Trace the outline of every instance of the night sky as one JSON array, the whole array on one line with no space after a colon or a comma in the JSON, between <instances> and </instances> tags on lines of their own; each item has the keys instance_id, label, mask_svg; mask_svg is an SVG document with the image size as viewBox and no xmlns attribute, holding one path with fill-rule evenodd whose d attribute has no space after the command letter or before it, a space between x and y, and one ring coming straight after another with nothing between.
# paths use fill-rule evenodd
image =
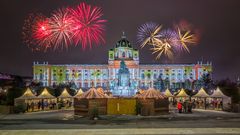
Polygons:
<instances>
[{"instance_id":1,"label":"night sky","mask_svg":"<svg viewBox=\"0 0 240 135\"><path fill-rule=\"evenodd\" d=\"M107 64L108 50L114 47L116 42L120 39L123 30L127 37L134 47L140 49L140 63L197 63L197 61L202 60L206 63L208 61L212 61L213 65L213 79L216 80L230 78L235 80L240 74L240 21L240 0L226 0L222 1L218 0L135 0L91 0L85 1L86 3L102 7L104 15L104 19L108 20L106 27L106 44L99 46L94 46L92 50L87 50L83 51L80 47L71 47L67 50L54 52L50 51L46 53L40 52L32 52L27 46L23 44L21 33L24 20L30 12L38 12L48 16L56 9L63 7L76 5L83 1L79 0L0 0L0 14L1 18L0 25L0 33L1 37L0 50L0 72L26 76L32 76L32 65L34 60L40 62L47 61L51 64ZM191 53L183 53L171 61L165 59L155 60L155 58L147 48L143 49L139 48L136 39L137 28L142 24L149 21L157 22L167 27L181 20L186 20L201 30L201 39L198 45L190 47Z\"/></svg>"}]
</instances>

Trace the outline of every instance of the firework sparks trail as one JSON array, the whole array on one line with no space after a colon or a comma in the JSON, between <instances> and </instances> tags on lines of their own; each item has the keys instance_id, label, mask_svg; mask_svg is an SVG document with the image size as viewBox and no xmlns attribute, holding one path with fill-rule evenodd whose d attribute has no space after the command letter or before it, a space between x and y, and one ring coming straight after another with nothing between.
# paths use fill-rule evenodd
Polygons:
<instances>
[{"instance_id":1,"label":"firework sparks trail","mask_svg":"<svg viewBox=\"0 0 240 135\"><path fill-rule=\"evenodd\" d=\"M149 22L144 24L138 29L138 36L137 38L139 43L141 43L141 48L145 47L147 45L153 45L158 42L160 41L159 38L159 33L162 27L162 26L157 24L153 22Z\"/></svg>"},{"instance_id":2,"label":"firework sparks trail","mask_svg":"<svg viewBox=\"0 0 240 135\"><path fill-rule=\"evenodd\" d=\"M173 58L174 54L179 53L184 50L190 53L188 46L192 44L196 44L198 39L196 35L197 34L193 34L190 28L190 25L186 25L186 23L182 23L179 27L175 26L176 27L172 29L170 28L161 30L162 27L156 23L150 22L151 23L146 23L140 26L138 30L137 39L140 44L141 48L142 48L147 45L152 45L152 47L153 48L149 49L153 51L152 54L158 53L158 54L155 59L158 59L163 55L171 59Z\"/></svg>"},{"instance_id":3,"label":"firework sparks trail","mask_svg":"<svg viewBox=\"0 0 240 135\"><path fill-rule=\"evenodd\" d=\"M154 51L151 53L153 54L157 53L156 59L159 59L162 55L163 54L169 58L172 59L173 56L172 47L168 42L163 42L162 41L158 42L158 43L154 45L154 47L150 49L150 50Z\"/></svg>"},{"instance_id":4,"label":"firework sparks trail","mask_svg":"<svg viewBox=\"0 0 240 135\"><path fill-rule=\"evenodd\" d=\"M186 51L190 53L190 51L188 47L189 44L196 44L197 43L197 39L195 35L196 34L191 34L191 31L189 30L183 33L183 31L182 33L178 27L179 41L181 42L182 48L186 50Z\"/></svg>"},{"instance_id":5,"label":"firework sparks trail","mask_svg":"<svg viewBox=\"0 0 240 135\"><path fill-rule=\"evenodd\" d=\"M49 49L55 50L61 48L61 49L66 48L66 49L74 43L74 46L81 45L84 50L87 47L92 48L93 44L99 45L101 43L106 43L103 37L105 30L105 24L106 20L102 19L103 14L101 8L82 3L75 8L71 8L59 9L52 13L50 18L32 14L27 20L26 18L23 28L23 32L22 32L24 43L28 45L31 49L36 50L40 50L44 49L45 51Z\"/></svg>"},{"instance_id":6,"label":"firework sparks trail","mask_svg":"<svg viewBox=\"0 0 240 135\"><path fill-rule=\"evenodd\" d=\"M50 32L49 38L51 39L51 43L53 44L54 49L57 49L61 47L63 49L64 45L66 49L71 45L72 41L72 28L73 20L71 16L69 14L68 10L64 9L60 9L56 11L52 14L52 16L49 20L49 25L51 33Z\"/></svg>"},{"instance_id":7,"label":"firework sparks trail","mask_svg":"<svg viewBox=\"0 0 240 135\"><path fill-rule=\"evenodd\" d=\"M102 19L103 14L101 8L97 7L93 7L84 3L82 3L75 9L70 9L70 11L72 15L74 21L73 26L74 24L73 33L73 39L76 45L80 43L81 44L83 49L85 49L88 44L91 49L93 43L98 44L102 43L100 42L105 43L105 41L103 37L104 29L104 22L105 24L106 20Z\"/></svg>"},{"instance_id":8,"label":"firework sparks trail","mask_svg":"<svg viewBox=\"0 0 240 135\"><path fill-rule=\"evenodd\" d=\"M48 47L49 47L49 43L47 39L47 36L49 32L46 30L48 29L47 24L47 18L42 15L42 14L31 13L26 20L25 18L24 24L22 29L23 43L27 45L33 51L40 51Z\"/></svg>"}]
</instances>

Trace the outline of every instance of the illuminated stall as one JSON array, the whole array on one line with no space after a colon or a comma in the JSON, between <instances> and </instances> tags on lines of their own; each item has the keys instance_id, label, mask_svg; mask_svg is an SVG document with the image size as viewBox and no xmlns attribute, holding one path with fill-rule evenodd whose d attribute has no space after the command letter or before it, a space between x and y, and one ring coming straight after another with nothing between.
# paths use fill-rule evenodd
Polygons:
<instances>
[{"instance_id":1,"label":"illuminated stall","mask_svg":"<svg viewBox=\"0 0 240 135\"><path fill-rule=\"evenodd\" d=\"M23 95L15 99L14 100L14 106L23 105L26 109L26 111L36 111L38 110L37 103L39 102L39 98L38 100L37 96L35 96L30 88L27 88Z\"/></svg>"},{"instance_id":2,"label":"illuminated stall","mask_svg":"<svg viewBox=\"0 0 240 135\"><path fill-rule=\"evenodd\" d=\"M67 108L72 106L73 100L73 96L71 96L68 92L66 88L65 87L61 94L58 98L58 99L62 104L63 107Z\"/></svg>"},{"instance_id":3,"label":"illuminated stall","mask_svg":"<svg viewBox=\"0 0 240 135\"><path fill-rule=\"evenodd\" d=\"M170 102L173 102L174 98L173 94L171 93L169 89L166 89L164 93L165 96L167 96Z\"/></svg>"},{"instance_id":4,"label":"illuminated stall","mask_svg":"<svg viewBox=\"0 0 240 135\"><path fill-rule=\"evenodd\" d=\"M41 107L42 110L56 109L57 105L57 98L52 95L48 92L47 88L44 88L40 95L37 97L40 101L40 103L39 103Z\"/></svg>"},{"instance_id":5,"label":"illuminated stall","mask_svg":"<svg viewBox=\"0 0 240 135\"><path fill-rule=\"evenodd\" d=\"M90 88L90 89L79 96L78 97L74 97L74 111L75 115L88 116L92 113L97 110L98 114L104 115L102 114L107 114L107 100L108 96L103 93L99 91L95 88Z\"/></svg>"},{"instance_id":6,"label":"illuminated stall","mask_svg":"<svg viewBox=\"0 0 240 135\"><path fill-rule=\"evenodd\" d=\"M210 95L210 102L215 110L230 110L231 108L231 97L229 97L222 93L222 92L218 86L216 90L215 89L212 95Z\"/></svg>"},{"instance_id":7,"label":"illuminated stall","mask_svg":"<svg viewBox=\"0 0 240 135\"><path fill-rule=\"evenodd\" d=\"M155 115L164 114L169 112L169 102L167 96L166 96L159 91L153 88L150 88L141 94L136 95L135 98L137 98L137 105L140 106L139 111L140 114L143 115Z\"/></svg>"},{"instance_id":8,"label":"illuminated stall","mask_svg":"<svg viewBox=\"0 0 240 135\"><path fill-rule=\"evenodd\" d=\"M191 100L192 99L195 106L195 108L202 109L206 109L211 107L210 103L209 96L203 88L201 88L198 92L198 93L193 96L192 96Z\"/></svg>"},{"instance_id":9,"label":"illuminated stall","mask_svg":"<svg viewBox=\"0 0 240 135\"><path fill-rule=\"evenodd\" d=\"M183 88L182 88L175 97L177 101L181 101L180 100L183 102L187 100L190 100L190 97Z\"/></svg>"},{"instance_id":10,"label":"illuminated stall","mask_svg":"<svg viewBox=\"0 0 240 135\"><path fill-rule=\"evenodd\" d=\"M83 93L84 93L81 88L80 88L75 95L74 98L80 98Z\"/></svg>"}]
</instances>

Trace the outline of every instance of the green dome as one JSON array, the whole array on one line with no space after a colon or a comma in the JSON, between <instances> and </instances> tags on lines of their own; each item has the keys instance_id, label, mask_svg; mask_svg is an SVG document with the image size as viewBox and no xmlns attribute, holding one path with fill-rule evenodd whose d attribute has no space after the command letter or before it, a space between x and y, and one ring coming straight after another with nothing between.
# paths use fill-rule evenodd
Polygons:
<instances>
[{"instance_id":1,"label":"green dome","mask_svg":"<svg viewBox=\"0 0 240 135\"><path fill-rule=\"evenodd\" d=\"M119 40L116 44L116 48L121 47L127 47L132 48L132 47L129 41L127 40L125 35L123 31L123 34L121 40Z\"/></svg>"},{"instance_id":2,"label":"green dome","mask_svg":"<svg viewBox=\"0 0 240 135\"><path fill-rule=\"evenodd\" d=\"M117 49L119 47L127 47L132 48L131 44L130 43L127 39L123 39L119 40L116 44Z\"/></svg>"}]
</instances>

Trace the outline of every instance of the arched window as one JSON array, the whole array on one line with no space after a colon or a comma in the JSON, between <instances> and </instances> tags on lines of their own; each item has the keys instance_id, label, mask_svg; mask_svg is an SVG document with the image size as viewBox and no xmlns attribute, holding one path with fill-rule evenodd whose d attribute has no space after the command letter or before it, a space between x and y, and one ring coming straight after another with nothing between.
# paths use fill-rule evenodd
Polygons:
<instances>
[{"instance_id":1,"label":"arched window","mask_svg":"<svg viewBox=\"0 0 240 135\"><path fill-rule=\"evenodd\" d=\"M122 56L124 59L125 55L125 52L122 52Z\"/></svg>"}]
</instances>

